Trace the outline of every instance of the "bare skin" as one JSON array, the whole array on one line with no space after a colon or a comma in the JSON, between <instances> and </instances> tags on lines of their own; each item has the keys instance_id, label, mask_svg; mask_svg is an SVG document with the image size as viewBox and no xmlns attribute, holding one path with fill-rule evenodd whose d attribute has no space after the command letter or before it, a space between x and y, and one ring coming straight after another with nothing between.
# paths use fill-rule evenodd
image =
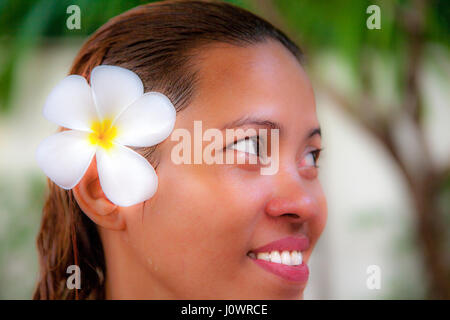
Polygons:
<instances>
[{"instance_id":1,"label":"bare skin","mask_svg":"<svg viewBox=\"0 0 450 320\"><path fill-rule=\"evenodd\" d=\"M227 124L242 118L249 117L276 122L282 127L280 131L279 170L275 175L261 175L257 165L221 164L175 165L171 159L171 150L178 142L167 139L157 147L159 187L155 195L149 200L131 207L117 207L108 201L101 190L94 161L82 180L74 189L75 196L82 209L98 226L105 253L107 270L106 297L112 299L301 299L305 285L286 280L257 266L247 255L250 250L287 236L305 235L309 238L310 248L302 254L304 261L308 261L312 250L324 228L327 216L326 201L314 166L305 166L305 158L310 152L321 147L321 138L318 133L308 138L310 131L319 127L312 87L303 69L290 52L277 42L268 42L244 47L218 44L204 50L199 58L200 80L193 102L177 115L175 128L186 128L193 135L193 120L202 120L204 128L222 128ZM269 128L264 125L247 124L243 128ZM241 153L227 148L224 152Z\"/></svg>"}]
</instances>

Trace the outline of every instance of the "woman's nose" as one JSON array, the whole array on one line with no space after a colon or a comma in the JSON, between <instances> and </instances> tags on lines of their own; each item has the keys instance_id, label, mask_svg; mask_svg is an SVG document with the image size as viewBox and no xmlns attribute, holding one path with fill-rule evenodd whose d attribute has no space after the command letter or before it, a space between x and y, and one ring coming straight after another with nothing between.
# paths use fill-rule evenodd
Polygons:
<instances>
[{"instance_id":1,"label":"woman's nose","mask_svg":"<svg viewBox=\"0 0 450 320\"><path fill-rule=\"evenodd\" d=\"M275 217L282 217L289 218L296 222L303 222L308 220L312 217L317 214L318 210L317 200L301 180L301 178L295 177L288 175L281 175L280 172L277 178L277 185L274 189L274 192L271 199L267 203L265 209L266 214Z\"/></svg>"}]
</instances>

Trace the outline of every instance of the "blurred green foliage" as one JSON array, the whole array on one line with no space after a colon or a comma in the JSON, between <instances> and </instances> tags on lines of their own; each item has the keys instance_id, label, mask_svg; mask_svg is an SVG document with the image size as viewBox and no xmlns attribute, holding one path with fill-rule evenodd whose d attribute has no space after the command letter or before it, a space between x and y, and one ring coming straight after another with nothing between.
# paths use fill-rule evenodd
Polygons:
<instances>
[{"instance_id":1,"label":"blurred green foliage","mask_svg":"<svg viewBox=\"0 0 450 320\"><path fill-rule=\"evenodd\" d=\"M139 5L155 1L135 0L98 0L94 1L90 0L0 0L0 44L6 52L1 55L3 61L0 65L0 112L6 113L11 107L11 98L14 93L15 71L17 66L30 51L38 44L42 44L42 40L55 37L84 37L92 33L111 18ZM66 27L66 21L69 15L66 11L69 5L78 5L82 13L81 28L71 30ZM234 0L229 2L246 7L244 1Z\"/></svg>"},{"instance_id":2,"label":"blurred green foliage","mask_svg":"<svg viewBox=\"0 0 450 320\"><path fill-rule=\"evenodd\" d=\"M232 3L257 12L268 3L279 12L280 18L296 34L292 36L310 53L320 50L329 49L338 51L349 63L356 77L361 75L360 69L364 59L364 49L369 48L376 49L379 53L394 57L397 63L392 63L399 68L404 67L405 36L404 27L398 16L399 12L404 12L408 16L412 1L407 0L385 1L377 1L361 0L357 1L343 0L339 1L285 0L261 1L255 0L228 0ZM2 54L3 61L0 65L0 112L6 112L11 106L10 102L14 90L15 68L28 52L44 39L55 37L85 37L93 32L112 17L136 6L153 1L133 0L33 0L0 0L0 42L7 52ZM425 32L424 36L428 41L442 43L448 46L450 37L450 6L447 0L433 0L427 2L426 11ZM382 31L370 30L364 26L367 18L366 9L371 4L380 5L382 16ZM78 5L82 11L81 29L70 30L66 27L67 7L73 4ZM402 82L399 78L397 83L401 86Z\"/></svg>"},{"instance_id":3,"label":"blurred green foliage","mask_svg":"<svg viewBox=\"0 0 450 320\"><path fill-rule=\"evenodd\" d=\"M417 28L415 20L416 14L413 7L414 1L404 0L382 1L361 0L357 1L346 0L338 1L290 0L273 1L287 27L300 45L305 47L307 59L317 56L317 52L329 50L339 55L348 66L354 81L355 85L365 85L371 87L370 79L365 78L364 69L376 55L394 67L395 89L401 97L406 85L403 76L407 68L408 38L407 28ZM419 35L428 43L439 43L448 48L450 44L450 2L445 0L425 1L425 21L423 21L423 32ZM371 30L366 27L366 19L370 16L366 12L366 8L373 4L379 5L381 14L381 30Z\"/></svg>"}]
</instances>

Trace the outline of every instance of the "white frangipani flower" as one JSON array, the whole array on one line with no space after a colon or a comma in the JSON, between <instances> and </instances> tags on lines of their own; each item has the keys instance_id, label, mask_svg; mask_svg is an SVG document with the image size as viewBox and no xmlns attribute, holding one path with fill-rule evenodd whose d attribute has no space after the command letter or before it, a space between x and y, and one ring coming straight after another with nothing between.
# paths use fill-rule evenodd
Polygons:
<instances>
[{"instance_id":1,"label":"white frangipani flower","mask_svg":"<svg viewBox=\"0 0 450 320\"><path fill-rule=\"evenodd\" d=\"M120 206L130 206L149 199L157 191L158 179L154 169L145 158L126 146L147 147L155 145L166 139L172 131L175 123L176 113L174 106L166 96L157 92L144 93L144 87L139 77L132 71L116 66L101 65L94 68L91 73L90 87L84 77L77 75L69 75L59 83L50 94L44 106L44 116L52 122L69 129L52 135L44 140L38 147L36 156L38 164L49 178L64 189L70 189L76 186L84 175L95 154L100 183L103 191L108 199L113 203Z\"/></svg>"}]
</instances>

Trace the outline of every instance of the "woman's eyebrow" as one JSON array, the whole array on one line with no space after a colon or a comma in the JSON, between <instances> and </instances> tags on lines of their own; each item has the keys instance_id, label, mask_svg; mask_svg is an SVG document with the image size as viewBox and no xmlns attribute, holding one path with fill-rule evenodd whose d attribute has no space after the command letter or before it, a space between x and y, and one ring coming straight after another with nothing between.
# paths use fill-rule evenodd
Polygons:
<instances>
[{"instance_id":1,"label":"woman's eyebrow","mask_svg":"<svg viewBox=\"0 0 450 320\"><path fill-rule=\"evenodd\" d=\"M251 117L244 117L230 122L223 126L222 130L233 128L240 127L251 124L255 125L268 127L271 129L276 129L280 130L280 135L283 130L283 126L277 122L270 120L266 119L262 119ZM309 139L316 135L322 136L322 132L319 126L310 130L304 139Z\"/></svg>"},{"instance_id":2,"label":"woman's eyebrow","mask_svg":"<svg viewBox=\"0 0 450 320\"><path fill-rule=\"evenodd\" d=\"M222 130L230 128L234 128L239 127L246 125L252 125L265 126L270 128L271 129L277 129L280 131L280 135L282 130L282 125L276 122L266 119L262 119L251 117L245 117L233 121L223 126Z\"/></svg>"},{"instance_id":3,"label":"woman's eyebrow","mask_svg":"<svg viewBox=\"0 0 450 320\"><path fill-rule=\"evenodd\" d=\"M271 129L279 129L280 137L284 127L280 124L271 120L251 117L244 117L239 119L232 121L223 126L222 130L239 127L246 125L252 125L265 126ZM304 140L309 139L318 134L321 138L321 127L317 127L310 130L306 136Z\"/></svg>"},{"instance_id":4,"label":"woman's eyebrow","mask_svg":"<svg viewBox=\"0 0 450 320\"><path fill-rule=\"evenodd\" d=\"M311 130L310 131L306 137L306 139L308 139L316 135L319 135L321 138L321 131L320 127L316 127L318 128L315 128Z\"/></svg>"}]
</instances>

